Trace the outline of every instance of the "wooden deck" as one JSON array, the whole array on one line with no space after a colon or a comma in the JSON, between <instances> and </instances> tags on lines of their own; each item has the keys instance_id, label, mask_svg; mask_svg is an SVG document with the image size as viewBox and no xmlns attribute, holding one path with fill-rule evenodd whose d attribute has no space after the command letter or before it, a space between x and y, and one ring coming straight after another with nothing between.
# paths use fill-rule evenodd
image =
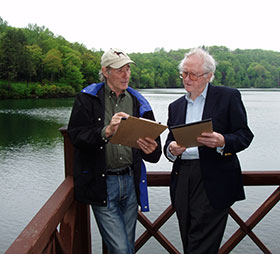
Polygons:
<instances>
[{"instance_id":1,"label":"wooden deck","mask_svg":"<svg viewBox=\"0 0 280 254\"><path fill-rule=\"evenodd\" d=\"M73 172L73 148L68 137L65 128L59 129L64 137L65 165L65 179L63 182L17 238L11 245L5 254L58 254L62 253L73 254L92 254L90 220L90 211L89 206L78 203L74 199ZM280 200L280 171L245 171L243 174L244 186L276 186L275 190L247 220L243 221L237 213L231 208L230 215L239 226L239 227L225 243L220 249L219 254L223 254L230 253L234 248L245 236L249 236L263 253L270 253L269 246L265 246L253 231L254 227L261 221ZM139 212L138 217L139 222L146 228L143 234L138 238L135 244L136 252L153 236L165 249L168 253L179 254L179 252L160 231L161 226L173 215L174 211L170 204L161 215L152 223L143 213ZM148 172L147 176L148 182L148 186L158 187L169 186L170 176L170 172ZM103 249L103 253L107 253L106 246Z\"/></svg>"}]
</instances>

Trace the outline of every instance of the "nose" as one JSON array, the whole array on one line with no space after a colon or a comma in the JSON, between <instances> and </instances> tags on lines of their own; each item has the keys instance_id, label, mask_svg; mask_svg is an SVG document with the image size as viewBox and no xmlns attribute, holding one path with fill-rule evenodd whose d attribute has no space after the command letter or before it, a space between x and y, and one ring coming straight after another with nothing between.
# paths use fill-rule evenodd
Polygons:
<instances>
[{"instance_id":1,"label":"nose","mask_svg":"<svg viewBox=\"0 0 280 254\"><path fill-rule=\"evenodd\" d=\"M190 73L187 73L186 77L184 78L188 81L192 80L191 81L193 80L191 79L190 78Z\"/></svg>"},{"instance_id":2,"label":"nose","mask_svg":"<svg viewBox=\"0 0 280 254\"><path fill-rule=\"evenodd\" d=\"M183 78L183 82L187 82L192 81L190 78L189 73Z\"/></svg>"},{"instance_id":3,"label":"nose","mask_svg":"<svg viewBox=\"0 0 280 254\"><path fill-rule=\"evenodd\" d=\"M130 75L130 71L128 68L127 70L123 70L122 75L124 77L129 77Z\"/></svg>"}]
</instances>

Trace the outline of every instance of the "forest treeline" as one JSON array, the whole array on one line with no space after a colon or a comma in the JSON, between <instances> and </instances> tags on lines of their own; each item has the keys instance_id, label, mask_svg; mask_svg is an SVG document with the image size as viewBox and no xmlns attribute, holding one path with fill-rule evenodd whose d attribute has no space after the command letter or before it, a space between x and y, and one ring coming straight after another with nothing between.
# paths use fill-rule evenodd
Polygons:
<instances>
[{"instance_id":1,"label":"forest treeline","mask_svg":"<svg viewBox=\"0 0 280 254\"><path fill-rule=\"evenodd\" d=\"M56 36L47 28L30 24L25 28L18 28L12 27L0 17L0 98L52 97L63 96L73 96L84 87L95 82L99 82L100 60L103 50L87 49L85 45L77 43L70 43L61 36ZM245 50L237 49L233 51L224 46L211 46L206 48L214 57L218 64L213 84L239 88L280 88L280 52L259 49L251 50ZM130 56L137 64L132 66L130 87L139 88L173 88L182 87L177 67L184 55L189 49L172 50L168 52L163 48L159 48L151 53L131 53Z\"/></svg>"}]
</instances>

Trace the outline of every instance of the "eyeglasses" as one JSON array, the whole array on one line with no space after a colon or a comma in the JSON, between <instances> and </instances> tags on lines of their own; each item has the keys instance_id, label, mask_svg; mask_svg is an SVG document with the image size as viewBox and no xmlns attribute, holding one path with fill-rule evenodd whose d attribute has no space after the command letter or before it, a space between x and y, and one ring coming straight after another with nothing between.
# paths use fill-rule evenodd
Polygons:
<instances>
[{"instance_id":1,"label":"eyeglasses","mask_svg":"<svg viewBox=\"0 0 280 254\"><path fill-rule=\"evenodd\" d=\"M202 76L206 74L209 74L207 73L209 72L198 75L195 74L190 72L182 71L184 72L180 73L180 78L184 79L187 78L188 75L189 77L192 81L196 81Z\"/></svg>"}]
</instances>

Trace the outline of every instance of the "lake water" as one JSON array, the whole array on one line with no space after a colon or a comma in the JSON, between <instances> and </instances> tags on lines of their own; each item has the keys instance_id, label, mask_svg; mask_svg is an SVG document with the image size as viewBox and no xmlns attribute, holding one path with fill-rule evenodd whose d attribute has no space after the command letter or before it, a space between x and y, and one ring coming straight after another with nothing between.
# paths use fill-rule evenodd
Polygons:
<instances>
[{"instance_id":1,"label":"lake water","mask_svg":"<svg viewBox=\"0 0 280 254\"><path fill-rule=\"evenodd\" d=\"M30 99L26 100L8 100L0 101L0 249L0 254L4 252L52 194L64 179L64 169L63 140L58 128L67 124L73 103L73 99ZM248 115L249 125L255 136L250 148L238 154L240 159L243 170L280 170L279 142L280 110L280 90L241 90L242 96ZM253 230L263 243L269 248L272 253L279 253L280 207L278 203L271 211ZM184 93L184 89L150 89L152 90L140 90L150 102L152 106L157 120L163 123L167 122L167 108L169 103L176 99ZM257 208L276 188L275 185L270 187L246 187L246 201L237 202L233 207L243 220L247 219ZM156 188L152 186L149 190L151 212L145 214L152 222L170 204L169 191L166 187ZM174 215L160 230L181 252L182 249L176 216ZM231 253L236 254L247 253L251 254L262 253L247 235L242 241ZM160 254L167 253L155 239L151 238L138 253L145 254ZM172 165L162 156L158 164L146 164L149 171L170 171ZM92 236L94 253L101 253L101 240L92 217ZM239 227L230 217L225 234L223 242ZM139 223L137 229L137 236L141 235L144 229ZM167 131L162 134L162 142L164 143Z\"/></svg>"}]
</instances>

